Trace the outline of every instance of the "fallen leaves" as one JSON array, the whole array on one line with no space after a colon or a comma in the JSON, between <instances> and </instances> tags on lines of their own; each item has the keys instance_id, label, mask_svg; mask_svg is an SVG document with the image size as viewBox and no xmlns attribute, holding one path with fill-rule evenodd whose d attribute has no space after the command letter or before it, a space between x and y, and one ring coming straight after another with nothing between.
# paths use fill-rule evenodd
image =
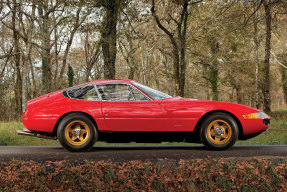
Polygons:
<instances>
[{"instance_id":1,"label":"fallen leaves","mask_svg":"<svg viewBox=\"0 0 287 192\"><path fill-rule=\"evenodd\" d=\"M103 161L95 162L87 162L76 163L65 161L39 163L31 161L13 161L0 163L0 191L85 191L233 191L282 191L286 190L287 184L287 161L283 159L276 163L273 163L269 160L262 158L253 158L244 160L230 159L210 159L182 160L175 162L165 159L157 163L137 161L132 161L120 163L107 162Z\"/></svg>"}]
</instances>

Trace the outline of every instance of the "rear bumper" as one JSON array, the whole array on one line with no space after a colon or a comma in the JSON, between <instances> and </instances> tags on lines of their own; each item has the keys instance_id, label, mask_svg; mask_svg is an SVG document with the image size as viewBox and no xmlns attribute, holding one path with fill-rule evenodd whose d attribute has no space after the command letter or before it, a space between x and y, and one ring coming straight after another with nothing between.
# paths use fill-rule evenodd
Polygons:
<instances>
[{"instance_id":1,"label":"rear bumper","mask_svg":"<svg viewBox=\"0 0 287 192\"><path fill-rule=\"evenodd\" d=\"M22 130L17 130L17 134L20 135L29 136L36 137L40 138L47 139L57 140L57 137L55 136L50 135L49 133L45 133L33 131L29 130L25 128Z\"/></svg>"}]
</instances>

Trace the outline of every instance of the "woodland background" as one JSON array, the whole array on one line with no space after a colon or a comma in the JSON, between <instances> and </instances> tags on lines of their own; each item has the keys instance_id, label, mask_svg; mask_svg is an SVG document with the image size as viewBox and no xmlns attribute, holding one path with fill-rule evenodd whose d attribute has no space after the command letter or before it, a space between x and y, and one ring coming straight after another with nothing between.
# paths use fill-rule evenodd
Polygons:
<instances>
[{"instance_id":1,"label":"woodland background","mask_svg":"<svg viewBox=\"0 0 287 192\"><path fill-rule=\"evenodd\" d=\"M93 80L108 78L115 78L132 79L172 95L177 95L194 98L235 102L262 109L268 113L272 110L286 109L287 103L287 1L283 0L172 0L88 0L84 1L78 0L1 0L0 8L0 120L14 120L20 118L26 101L41 95Z\"/></svg>"}]
</instances>

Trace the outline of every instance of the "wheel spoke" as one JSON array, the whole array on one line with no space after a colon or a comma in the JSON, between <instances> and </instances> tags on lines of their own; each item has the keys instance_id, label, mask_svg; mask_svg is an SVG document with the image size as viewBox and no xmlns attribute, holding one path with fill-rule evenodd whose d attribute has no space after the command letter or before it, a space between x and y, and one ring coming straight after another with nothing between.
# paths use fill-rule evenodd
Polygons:
<instances>
[{"instance_id":1,"label":"wheel spoke","mask_svg":"<svg viewBox=\"0 0 287 192\"><path fill-rule=\"evenodd\" d=\"M221 127L223 128L225 132L228 130L228 126L225 124L224 123Z\"/></svg>"},{"instance_id":2,"label":"wheel spoke","mask_svg":"<svg viewBox=\"0 0 287 192\"><path fill-rule=\"evenodd\" d=\"M225 130L224 133L222 137L222 138L226 139L224 138L228 138L226 137L228 136Z\"/></svg>"},{"instance_id":3,"label":"wheel spoke","mask_svg":"<svg viewBox=\"0 0 287 192\"><path fill-rule=\"evenodd\" d=\"M77 138L73 133L71 140L75 141Z\"/></svg>"},{"instance_id":4,"label":"wheel spoke","mask_svg":"<svg viewBox=\"0 0 287 192\"><path fill-rule=\"evenodd\" d=\"M218 121L217 123L216 121L213 125L214 128L219 127Z\"/></svg>"},{"instance_id":5,"label":"wheel spoke","mask_svg":"<svg viewBox=\"0 0 287 192\"><path fill-rule=\"evenodd\" d=\"M82 134L87 133L86 129L81 129L81 132Z\"/></svg>"},{"instance_id":6,"label":"wheel spoke","mask_svg":"<svg viewBox=\"0 0 287 192\"><path fill-rule=\"evenodd\" d=\"M215 137L215 141L220 141L221 138L219 137Z\"/></svg>"},{"instance_id":7,"label":"wheel spoke","mask_svg":"<svg viewBox=\"0 0 287 192\"><path fill-rule=\"evenodd\" d=\"M81 134L79 138L80 141L83 141L84 139L83 134Z\"/></svg>"},{"instance_id":8,"label":"wheel spoke","mask_svg":"<svg viewBox=\"0 0 287 192\"><path fill-rule=\"evenodd\" d=\"M210 129L210 134L211 136L215 136L214 129L212 129L211 131Z\"/></svg>"}]
</instances>

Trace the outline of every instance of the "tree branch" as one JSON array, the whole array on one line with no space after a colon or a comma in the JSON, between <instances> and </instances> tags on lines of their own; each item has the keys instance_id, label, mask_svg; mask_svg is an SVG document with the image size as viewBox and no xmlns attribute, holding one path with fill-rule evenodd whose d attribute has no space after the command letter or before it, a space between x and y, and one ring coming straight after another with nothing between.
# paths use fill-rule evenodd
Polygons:
<instances>
[{"instance_id":1,"label":"tree branch","mask_svg":"<svg viewBox=\"0 0 287 192\"><path fill-rule=\"evenodd\" d=\"M172 33L166 28L162 25L159 18L156 14L155 7L155 2L156 1L152 0L152 5L151 9L152 15L154 18L159 28L165 32L168 36L170 38L171 42L176 49L178 49L177 43L176 42L174 38Z\"/></svg>"},{"instance_id":2,"label":"tree branch","mask_svg":"<svg viewBox=\"0 0 287 192\"><path fill-rule=\"evenodd\" d=\"M260 0L260 1L257 7L251 15L245 20L244 25L245 26L246 26L250 19L259 9L263 3L264 0Z\"/></svg>"}]
</instances>

